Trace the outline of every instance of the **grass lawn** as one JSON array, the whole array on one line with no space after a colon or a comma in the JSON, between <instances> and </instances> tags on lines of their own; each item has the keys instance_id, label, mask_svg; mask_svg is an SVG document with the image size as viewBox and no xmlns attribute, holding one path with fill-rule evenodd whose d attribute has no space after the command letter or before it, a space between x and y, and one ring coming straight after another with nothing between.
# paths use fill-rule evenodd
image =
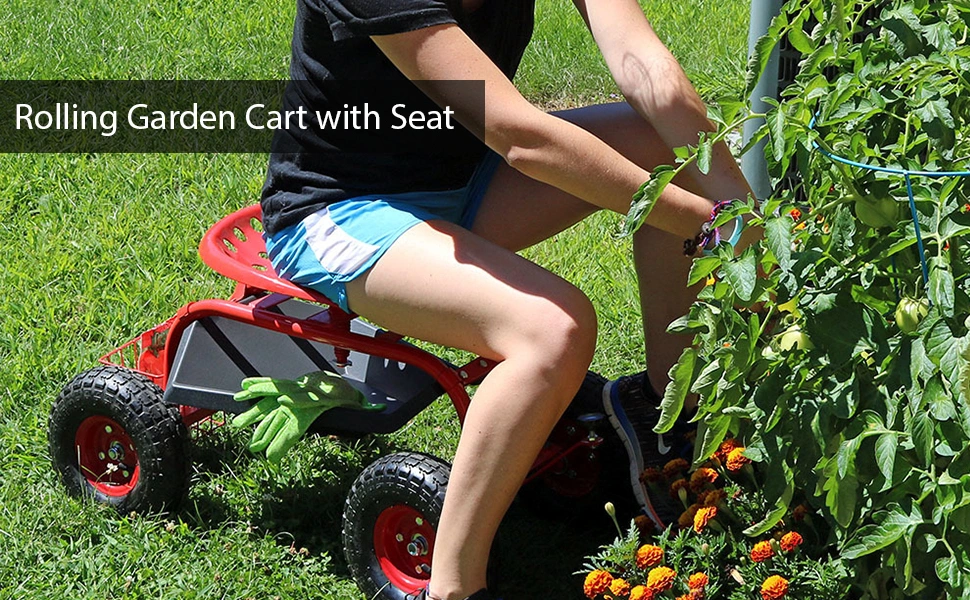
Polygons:
<instances>
[{"instance_id":1,"label":"grass lawn","mask_svg":"<svg viewBox=\"0 0 970 600\"><path fill-rule=\"evenodd\" d=\"M202 232L221 215L255 201L265 172L266 155L229 154L69 155L0 155L0 500L0 600L34 598L362 598L347 574L340 547L339 524L345 493L363 465L395 447L426 451L450 459L458 434L451 406L440 401L397 434L356 443L320 438L306 439L279 468L251 457L244 448L245 435L221 429L199 438L195 447L192 492L181 513L153 518L129 518L106 508L69 498L55 481L46 448L47 415L60 387L107 351L170 316L186 301L229 294L232 285L207 270L195 254ZM293 12L292 0L257 0L240 5L189 0L156 0L152 2L9 0L0 18L0 75L4 79L268 79L285 77ZM617 217L601 215L527 252L529 256L576 283L592 297L599 310L601 337L594 368L609 376L635 370L642 361L640 325L628 241L616 239ZM741 86L749 4L741 0L650 0L644 9L707 98L732 92ZM557 107L610 99L615 90L578 16L566 0L539 0L538 31L521 70L519 85L538 104ZM508 522L507 597L581 597L579 582L569 574L580 567L580 557L610 537L611 524L600 513L567 528L516 506Z\"/></svg>"}]
</instances>

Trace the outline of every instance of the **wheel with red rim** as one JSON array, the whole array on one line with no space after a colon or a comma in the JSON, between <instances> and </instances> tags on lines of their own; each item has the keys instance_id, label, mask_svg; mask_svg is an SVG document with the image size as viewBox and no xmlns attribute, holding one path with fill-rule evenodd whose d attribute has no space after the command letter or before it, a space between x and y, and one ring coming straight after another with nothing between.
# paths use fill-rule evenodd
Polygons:
<instances>
[{"instance_id":1,"label":"wheel with red rim","mask_svg":"<svg viewBox=\"0 0 970 600\"><path fill-rule=\"evenodd\" d=\"M356 480L348 495L343 516L343 536L344 550L351 573L360 588L368 598L380 598L388 600L402 600L426 587L429 580L434 543L450 472L449 464L429 455L408 452L385 456L368 466Z\"/></svg>"},{"instance_id":2,"label":"wheel with red rim","mask_svg":"<svg viewBox=\"0 0 970 600\"><path fill-rule=\"evenodd\" d=\"M162 390L139 374L116 366L101 366L80 374L64 387L53 406L49 422L49 446L54 468L71 495L91 498L116 507L121 513L174 509L186 493L189 468L187 452L188 434L176 407L166 405L162 400Z\"/></svg>"}]
</instances>

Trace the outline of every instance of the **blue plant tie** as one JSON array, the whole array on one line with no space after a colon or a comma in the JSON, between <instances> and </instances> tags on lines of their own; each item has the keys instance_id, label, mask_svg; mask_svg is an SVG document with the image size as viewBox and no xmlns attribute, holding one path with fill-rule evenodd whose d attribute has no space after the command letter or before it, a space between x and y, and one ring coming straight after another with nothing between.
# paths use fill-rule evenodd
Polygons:
<instances>
[{"instance_id":1,"label":"blue plant tie","mask_svg":"<svg viewBox=\"0 0 970 600\"><path fill-rule=\"evenodd\" d=\"M917 176L933 178L958 177L965 177L970 176L970 171L931 171L898 169L864 164L835 154L821 147L817 142L813 141L813 147L831 160L854 167L872 171L888 173L903 176L905 181L908 196L910 212L914 227L921 266L924 285L929 287L929 274L922 237L919 225L912 185L912 177ZM816 123L817 115L810 120L809 129L813 130Z\"/></svg>"}]
</instances>

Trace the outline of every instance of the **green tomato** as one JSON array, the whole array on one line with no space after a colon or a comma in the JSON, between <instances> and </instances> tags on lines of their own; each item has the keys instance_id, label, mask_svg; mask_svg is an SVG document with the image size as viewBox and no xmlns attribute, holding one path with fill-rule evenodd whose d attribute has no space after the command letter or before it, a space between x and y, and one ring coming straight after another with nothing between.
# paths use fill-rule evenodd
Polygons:
<instances>
[{"instance_id":1,"label":"green tomato","mask_svg":"<svg viewBox=\"0 0 970 600\"><path fill-rule=\"evenodd\" d=\"M865 224L876 229L896 226L899 220L899 205L893 198L882 198L873 200L866 198L856 200L854 207L857 218Z\"/></svg>"},{"instance_id":2,"label":"green tomato","mask_svg":"<svg viewBox=\"0 0 970 600\"><path fill-rule=\"evenodd\" d=\"M808 335L804 333L798 325L793 325L784 332L778 336L778 347L783 351L789 351L793 349L804 350L808 350L815 347Z\"/></svg>"},{"instance_id":3,"label":"green tomato","mask_svg":"<svg viewBox=\"0 0 970 600\"><path fill-rule=\"evenodd\" d=\"M898 304L895 313L895 320L897 325L902 332L908 334L915 332L921 320L928 314L929 306L928 300L924 298L919 300L911 298L903 298Z\"/></svg>"}]
</instances>

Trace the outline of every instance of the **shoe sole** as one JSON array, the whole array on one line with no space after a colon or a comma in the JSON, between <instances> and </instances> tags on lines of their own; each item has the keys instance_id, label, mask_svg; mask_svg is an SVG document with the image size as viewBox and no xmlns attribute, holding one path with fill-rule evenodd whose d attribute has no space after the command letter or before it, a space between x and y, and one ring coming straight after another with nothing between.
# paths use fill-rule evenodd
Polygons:
<instances>
[{"instance_id":1,"label":"shoe sole","mask_svg":"<svg viewBox=\"0 0 970 600\"><path fill-rule=\"evenodd\" d=\"M661 531L666 527L653 507L648 494L640 478L644 468L642 455L636 435L622 407L619 402L614 402L613 391L617 382L615 380L607 383L603 389L603 401L604 411L627 452L628 456L632 458L630 462L629 471L631 486L637 501L646 515Z\"/></svg>"}]
</instances>

